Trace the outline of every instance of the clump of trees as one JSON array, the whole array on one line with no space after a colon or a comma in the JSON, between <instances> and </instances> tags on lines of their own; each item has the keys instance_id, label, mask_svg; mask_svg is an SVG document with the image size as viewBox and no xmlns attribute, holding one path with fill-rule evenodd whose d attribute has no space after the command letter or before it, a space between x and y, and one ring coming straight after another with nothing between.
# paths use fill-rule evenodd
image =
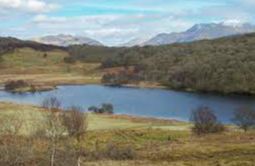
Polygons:
<instances>
[{"instance_id":1,"label":"clump of trees","mask_svg":"<svg viewBox=\"0 0 255 166\"><path fill-rule=\"evenodd\" d=\"M94 106L89 107L88 111L98 114L114 114L114 109L113 105L108 103L105 103L100 106L102 107L98 107Z\"/></svg>"},{"instance_id":2,"label":"clump of trees","mask_svg":"<svg viewBox=\"0 0 255 166\"><path fill-rule=\"evenodd\" d=\"M255 112L252 108L248 107L242 107L238 109L237 109L234 114L233 122L242 129L246 132L250 129L253 128L255 128Z\"/></svg>"},{"instance_id":3,"label":"clump of trees","mask_svg":"<svg viewBox=\"0 0 255 166\"><path fill-rule=\"evenodd\" d=\"M30 84L23 80L16 80L12 81L8 81L5 85L5 90L9 91L13 91L13 90L21 88L28 87L30 86Z\"/></svg>"},{"instance_id":4,"label":"clump of trees","mask_svg":"<svg viewBox=\"0 0 255 166\"><path fill-rule=\"evenodd\" d=\"M191 116L191 120L194 124L194 126L192 129L192 130L195 134L200 135L214 133L219 133L224 131L225 129L224 125L218 121L216 116L213 111L208 107L199 107L192 112Z\"/></svg>"},{"instance_id":5,"label":"clump of trees","mask_svg":"<svg viewBox=\"0 0 255 166\"><path fill-rule=\"evenodd\" d=\"M138 83L143 80L143 77L138 66L133 66L135 67L129 67L131 68L126 67L122 70L118 72L114 73L107 73L103 75L102 79L102 83L103 83L107 85L114 85L119 86L130 83ZM129 69L132 68L134 69Z\"/></svg>"}]
</instances>

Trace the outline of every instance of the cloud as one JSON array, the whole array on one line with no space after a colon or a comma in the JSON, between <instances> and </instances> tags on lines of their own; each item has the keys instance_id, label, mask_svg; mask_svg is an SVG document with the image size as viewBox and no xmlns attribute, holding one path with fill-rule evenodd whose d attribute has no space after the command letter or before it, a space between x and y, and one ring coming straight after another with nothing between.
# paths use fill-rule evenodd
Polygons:
<instances>
[{"instance_id":1,"label":"cloud","mask_svg":"<svg viewBox=\"0 0 255 166\"><path fill-rule=\"evenodd\" d=\"M246 5L248 5L251 6L249 5L255 6L255 1L253 0L239 0L239 3Z\"/></svg>"},{"instance_id":2,"label":"cloud","mask_svg":"<svg viewBox=\"0 0 255 166\"><path fill-rule=\"evenodd\" d=\"M64 33L71 34L82 35L97 39L104 43L108 45L119 45L119 44L130 40L135 37L148 38L162 32L182 31L188 28L193 25L193 23L183 19L171 14L110 14L108 15L90 15L70 17L53 17L45 15L39 15L35 16L31 22L27 26L29 30L32 26L35 31L43 31L42 35L46 35L45 32L47 32L47 35L51 34Z\"/></svg>"},{"instance_id":3,"label":"cloud","mask_svg":"<svg viewBox=\"0 0 255 166\"><path fill-rule=\"evenodd\" d=\"M185 0L185 2L173 0L127 0L123 1L119 0L77 0L73 1L67 0L0 0L0 17L1 21L0 30L2 34L24 38L46 35L52 35L61 33L86 36L99 40L108 45L117 45L128 41L135 38L149 38L160 33L165 33L178 32L186 30L197 23L216 22L220 22L225 21L225 23L238 24L234 21L239 20L243 22L254 22L255 14L254 15L255 0L217 0L213 1L189 0Z\"/></svg>"},{"instance_id":4,"label":"cloud","mask_svg":"<svg viewBox=\"0 0 255 166\"><path fill-rule=\"evenodd\" d=\"M84 33L90 36L94 36L107 37L112 37L114 36L119 37L125 35L129 35L133 33L137 33L138 31L138 29L131 29L133 28L128 29L116 28L112 27L114 28L99 29L93 30L84 30Z\"/></svg>"},{"instance_id":5,"label":"cloud","mask_svg":"<svg viewBox=\"0 0 255 166\"><path fill-rule=\"evenodd\" d=\"M59 5L52 3L48 3L44 1L40 0L0 0L0 10L19 10L24 12L41 13L48 12L56 9L60 7Z\"/></svg>"},{"instance_id":6,"label":"cloud","mask_svg":"<svg viewBox=\"0 0 255 166\"><path fill-rule=\"evenodd\" d=\"M233 5L235 4L228 5L214 6L210 7L201 9L198 13L196 13L193 15L195 18L204 17L208 20L206 21L210 21L214 19L215 21L234 20L242 20L242 22L253 22L254 16L254 12L249 10L248 7L240 7L240 6L245 4L241 4L237 3L238 4Z\"/></svg>"}]
</instances>

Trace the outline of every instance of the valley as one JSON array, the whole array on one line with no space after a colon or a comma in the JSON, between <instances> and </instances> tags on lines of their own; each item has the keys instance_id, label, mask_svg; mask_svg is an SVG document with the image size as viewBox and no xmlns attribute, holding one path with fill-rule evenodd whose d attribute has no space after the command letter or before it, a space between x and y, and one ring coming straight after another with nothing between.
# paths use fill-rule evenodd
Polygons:
<instances>
[{"instance_id":1,"label":"valley","mask_svg":"<svg viewBox=\"0 0 255 166\"><path fill-rule=\"evenodd\" d=\"M255 0L107 0L0 0L0 166L255 166L255 4Z\"/></svg>"},{"instance_id":2,"label":"valley","mask_svg":"<svg viewBox=\"0 0 255 166\"><path fill-rule=\"evenodd\" d=\"M254 63L253 48L255 40L255 34L250 34L228 37L212 40L205 40L187 43L157 46L133 47L114 47L79 45L64 47L43 44L15 39L5 38L0 38L0 82L2 86L0 94L0 165L6 165L45 166L52 162L52 157L57 165L86 165L97 166L104 165L108 166L129 165L183 166L187 165L196 166L225 166L242 165L253 166L255 153L254 113ZM240 117L249 120L248 127L239 124ZM204 120L201 124L194 118L196 111L200 119ZM111 113L104 113L105 109L109 109ZM244 114L237 114L240 109ZM73 133L75 126L77 131Z\"/></svg>"}]
</instances>

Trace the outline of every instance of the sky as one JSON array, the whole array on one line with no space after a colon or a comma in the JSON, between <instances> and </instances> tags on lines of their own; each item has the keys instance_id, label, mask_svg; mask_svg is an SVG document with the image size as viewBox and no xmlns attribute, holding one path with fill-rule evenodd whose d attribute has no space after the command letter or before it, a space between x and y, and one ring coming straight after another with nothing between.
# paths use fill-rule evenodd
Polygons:
<instances>
[{"instance_id":1,"label":"sky","mask_svg":"<svg viewBox=\"0 0 255 166\"><path fill-rule=\"evenodd\" d=\"M23 39L28 39L47 35L66 34L89 37L97 40L106 45L112 46L121 44L137 38L142 39L146 39L161 33L181 32L186 30L195 24L201 23L224 22L236 23L239 22L249 22L254 23L255 19L255 0L0 0L0 36L8 36L17 37Z\"/></svg>"}]
</instances>

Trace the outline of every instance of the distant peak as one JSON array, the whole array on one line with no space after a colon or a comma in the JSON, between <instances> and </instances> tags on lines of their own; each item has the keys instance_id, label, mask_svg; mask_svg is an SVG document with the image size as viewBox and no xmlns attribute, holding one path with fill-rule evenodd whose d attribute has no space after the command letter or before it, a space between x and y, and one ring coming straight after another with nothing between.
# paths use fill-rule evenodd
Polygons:
<instances>
[{"instance_id":1,"label":"distant peak","mask_svg":"<svg viewBox=\"0 0 255 166\"><path fill-rule=\"evenodd\" d=\"M202 23L198 24L196 24L192 27L190 28L193 29L191 28L196 29L201 29L207 27L217 26L219 24L213 23Z\"/></svg>"},{"instance_id":2,"label":"distant peak","mask_svg":"<svg viewBox=\"0 0 255 166\"><path fill-rule=\"evenodd\" d=\"M241 27L246 24L248 24L250 23L246 23L240 20L226 20L220 23L223 24L221 25L236 27Z\"/></svg>"},{"instance_id":3,"label":"distant peak","mask_svg":"<svg viewBox=\"0 0 255 166\"><path fill-rule=\"evenodd\" d=\"M202 29L211 25L212 24L206 24L202 23L204 24L200 23L202 24L196 24L189 29L188 28L188 32L192 32L201 30Z\"/></svg>"},{"instance_id":4,"label":"distant peak","mask_svg":"<svg viewBox=\"0 0 255 166\"><path fill-rule=\"evenodd\" d=\"M74 36L70 34L60 34L56 35L52 35L46 36L35 38L32 40L39 42L47 44L57 45L60 46L64 46L84 44L96 46L103 45L98 41L90 38L77 36Z\"/></svg>"},{"instance_id":5,"label":"distant peak","mask_svg":"<svg viewBox=\"0 0 255 166\"><path fill-rule=\"evenodd\" d=\"M72 35L68 34L59 34L55 36L59 37L74 37Z\"/></svg>"}]
</instances>

